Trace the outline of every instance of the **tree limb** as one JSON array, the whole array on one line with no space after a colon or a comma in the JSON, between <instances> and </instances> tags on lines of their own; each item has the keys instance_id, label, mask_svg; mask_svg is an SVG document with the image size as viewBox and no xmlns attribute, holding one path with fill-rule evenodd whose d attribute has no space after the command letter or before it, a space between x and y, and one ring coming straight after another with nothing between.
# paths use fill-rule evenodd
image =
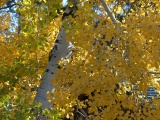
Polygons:
<instances>
[{"instance_id":1,"label":"tree limb","mask_svg":"<svg viewBox=\"0 0 160 120\"><path fill-rule=\"evenodd\" d=\"M110 9L104 0L100 0L102 4L105 9L105 10L111 19L114 24L117 24L116 18L114 17Z\"/></svg>"},{"instance_id":2,"label":"tree limb","mask_svg":"<svg viewBox=\"0 0 160 120\"><path fill-rule=\"evenodd\" d=\"M16 5L19 5L15 3L15 4L4 6L6 7L1 7L0 10L10 8Z\"/></svg>"}]
</instances>

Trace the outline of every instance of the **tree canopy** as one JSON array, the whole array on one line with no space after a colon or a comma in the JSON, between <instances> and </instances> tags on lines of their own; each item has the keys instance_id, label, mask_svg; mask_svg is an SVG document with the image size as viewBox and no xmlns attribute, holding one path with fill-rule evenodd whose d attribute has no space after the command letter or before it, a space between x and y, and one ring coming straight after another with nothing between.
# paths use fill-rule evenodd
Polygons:
<instances>
[{"instance_id":1,"label":"tree canopy","mask_svg":"<svg viewBox=\"0 0 160 120\"><path fill-rule=\"evenodd\" d=\"M0 118L5 119L38 119L37 117L41 108L40 104L33 103L37 90L40 91L39 87L44 78L50 80L55 92L48 91L47 96L49 102L54 103L52 107L42 112L50 119L57 119L64 116L71 119L76 119L76 115L80 116L84 119L95 120L105 119L109 120L124 119L160 119L159 113L160 111L160 102L158 99L159 94L160 56L160 4L159 0L74 0L68 0L68 6L62 6L62 0L56 0L52 1L46 0L21 0L17 1L11 0L16 7L16 11L18 14L18 27L14 30L12 30L11 14L1 10L12 7L3 0L0 4L0 69L0 89L1 87L0 109L1 113ZM66 52L69 57L61 57L59 59L52 55L53 50L56 50L56 45L64 44L58 42L60 34L64 36L62 38L66 39L67 43L72 44L71 52L63 50L57 53ZM58 61L56 68L56 74L51 76L44 73L50 71L53 67L50 61ZM150 88L157 93L155 96L147 97L150 93L146 91ZM61 34L64 29L65 34ZM32 109L37 108L36 111Z\"/></svg>"}]
</instances>

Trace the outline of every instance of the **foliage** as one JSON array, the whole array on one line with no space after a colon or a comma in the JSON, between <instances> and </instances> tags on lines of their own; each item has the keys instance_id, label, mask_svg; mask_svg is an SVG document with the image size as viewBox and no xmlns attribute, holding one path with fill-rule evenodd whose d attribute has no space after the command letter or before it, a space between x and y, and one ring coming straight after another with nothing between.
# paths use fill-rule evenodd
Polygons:
<instances>
[{"instance_id":1,"label":"foliage","mask_svg":"<svg viewBox=\"0 0 160 120\"><path fill-rule=\"evenodd\" d=\"M39 109L35 112L29 112L35 107L40 108L40 105L35 105L33 102L37 87L39 86L41 77L48 61L48 54L55 42L60 26L63 24L67 33L66 39L71 42L75 47L73 50L72 57L68 60L63 60L59 62L61 69L57 69L56 77L52 79L53 86L55 87L55 91L49 96L54 97L54 108L58 110L59 114L66 114L67 117L73 118L73 113L75 106L79 108L87 109L89 119L106 119L110 120L115 119L160 119L158 114L160 106L159 101L154 99L152 105L147 100L141 99L141 93L146 94L145 92L149 86L156 86L159 90L159 83L155 82L155 78L151 75L149 71L159 71L160 63L159 64L160 54L160 15L160 6L158 0L130 0L130 8L126 11L123 9L127 1L122 0L106 0L107 4L113 4L112 11L115 15L123 13L121 18L117 18L117 24L113 24L110 18L102 7L100 11L104 14L99 15L93 10L93 6L103 6L99 0L79 0L78 9L74 16L76 17L69 16L66 21L61 20L63 12L59 12L62 7L61 0L48 1L46 0L24 0L17 3L20 7L16 11L20 13L19 23L20 27L16 32L0 32L1 36L0 39L0 69L0 87L1 91L0 106L1 115L0 118L7 119L36 119L36 115ZM10 28L10 15L7 13L0 17L0 31L4 31ZM59 118L59 116L54 109L50 111L44 111L44 114L52 119ZM134 84L138 84L138 91L134 92ZM95 21L100 21L95 29ZM6 1L5 1L0 4L2 7ZM80 99L81 95L87 96ZM72 7L71 1L68 6ZM120 84L125 81L128 81L124 84ZM127 94L132 91L134 93Z\"/></svg>"},{"instance_id":2,"label":"foliage","mask_svg":"<svg viewBox=\"0 0 160 120\"><path fill-rule=\"evenodd\" d=\"M1 0L0 3L0 7L4 6L7 1L8 0Z\"/></svg>"},{"instance_id":3,"label":"foliage","mask_svg":"<svg viewBox=\"0 0 160 120\"><path fill-rule=\"evenodd\" d=\"M56 78L52 80L55 87L54 94L55 98L54 102L57 108L66 108L66 113L73 117L68 111L73 111L73 106L85 108L87 107L89 111L90 119L132 119L136 118L151 119L149 118L159 117L158 113L159 109L159 101L156 101L156 110L152 110L152 107L146 103L142 107L142 101L140 100L135 104L135 99L142 91L145 95L145 92L149 86L155 84L155 82L151 81L154 77L147 72L150 70L159 70L159 55L160 53L159 48L160 44L159 33L160 33L159 26L159 5L157 1L149 2L151 1L132 1L132 6L128 13L124 14L125 16L122 21L112 25L112 22L102 9L104 15L100 16L93 12L91 8L95 5L91 2L87 2L83 5L79 4L78 10L75 14L79 17L74 18L70 17L68 18L70 29L69 33L67 35L67 40L70 40L76 46L72 58L69 60L67 65L64 65L63 61L59 62L62 69L57 70ZM118 95L115 91L115 84L116 84L125 80L132 84L136 84L138 81L138 92L130 95ZM114 14L120 13L124 5L124 2L118 3L113 7ZM89 97L83 101L79 101L78 98L82 93ZM100 21L96 29L94 26L95 24L94 19L98 19ZM99 6L102 4L97 1L96 5ZM156 86L159 87L159 82Z\"/></svg>"},{"instance_id":4,"label":"foliage","mask_svg":"<svg viewBox=\"0 0 160 120\"><path fill-rule=\"evenodd\" d=\"M17 10L20 14L19 24L21 29L19 33L19 28L16 29L16 31L8 32L11 26L10 23L11 22L10 18L10 14L7 13L0 18L2 22L0 30L2 31L0 42L0 62L1 60L0 66L1 70L0 71L0 84L1 92L0 90L1 98L0 97L1 104L1 108L2 118L7 119L17 119L21 118L22 119L31 116L29 109L34 106L32 105L35 95L36 91L41 79L41 77L45 69L46 64L48 60L48 54L54 43L55 38L58 30L61 23L59 17L55 18L55 16L51 15L52 17L48 17L50 13L55 14L56 12L55 10L61 6L56 3L43 3L43 5L56 6L54 9L50 9L50 11L39 6L35 7L34 0L31 1L25 0L18 3L20 7ZM7 33L3 32L7 29ZM7 109L7 106L12 107ZM46 19L47 16L47 20Z\"/></svg>"}]
</instances>

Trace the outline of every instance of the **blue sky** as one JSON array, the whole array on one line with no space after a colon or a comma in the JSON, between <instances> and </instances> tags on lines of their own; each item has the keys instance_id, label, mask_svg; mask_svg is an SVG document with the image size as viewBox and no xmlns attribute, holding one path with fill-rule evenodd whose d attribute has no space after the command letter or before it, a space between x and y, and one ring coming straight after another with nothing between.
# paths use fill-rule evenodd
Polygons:
<instances>
[{"instance_id":1,"label":"blue sky","mask_svg":"<svg viewBox=\"0 0 160 120\"><path fill-rule=\"evenodd\" d=\"M62 0L62 4L64 8L68 3L68 0Z\"/></svg>"}]
</instances>

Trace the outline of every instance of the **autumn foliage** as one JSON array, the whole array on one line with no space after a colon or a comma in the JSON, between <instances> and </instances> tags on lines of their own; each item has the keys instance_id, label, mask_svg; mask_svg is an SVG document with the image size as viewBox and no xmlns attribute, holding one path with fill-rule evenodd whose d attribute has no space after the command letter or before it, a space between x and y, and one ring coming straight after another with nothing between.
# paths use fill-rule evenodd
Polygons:
<instances>
[{"instance_id":1,"label":"autumn foliage","mask_svg":"<svg viewBox=\"0 0 160 120\"><path fill-rule=\"evenodd\" d=\"M48 60L48 55L54 44L60 27L63 25L67 34L65 39L74 45L70 59L63 59L59 61L60 68L56 70L56 76L52 78L52 83L55 89L53 93L48 93L48 99L54 103L53 109L54 107L62 117L64 115L68 118L73 119L77 113L81 110L83 118L87 116L89 120L115 120L154 119L160 119L159 113L160 111L160 102L158 99L159 84L160 60L160 4L159 0L106 0L106 2L110 7L113 16L115 16L117 23L113 23L109 15L105 10L100 0L79 0L76 11L73 16L68 16L68 18L62 21L62 17L64 12L61 4L61 0L50 1L44 0L40 0L35 3L34 0L24 0L17 3L20 4L17 10L20 14L19 24L21 27L21 31L17 33L18 27L14 33L10 31L1 33L0 42L0 81L1 95L0 110L3 114L1 118L10 118L14 119L19 118L35 118L35 114L30 112L30 108L34 107L33 101L36 93L36 89L39 85ZM10 28L10 15L6 13L6 14L0 17L0 30L3 31ZM146 91L151 85L157 89L157 97L150 99L148 99ZM53 112L44 112L53 120ZM75 6L70 0L68 4L71 7ZM96 6L98 10L92 9ZM19 112L23 113L20 116Z\"/></svg>"}]
</instances>

